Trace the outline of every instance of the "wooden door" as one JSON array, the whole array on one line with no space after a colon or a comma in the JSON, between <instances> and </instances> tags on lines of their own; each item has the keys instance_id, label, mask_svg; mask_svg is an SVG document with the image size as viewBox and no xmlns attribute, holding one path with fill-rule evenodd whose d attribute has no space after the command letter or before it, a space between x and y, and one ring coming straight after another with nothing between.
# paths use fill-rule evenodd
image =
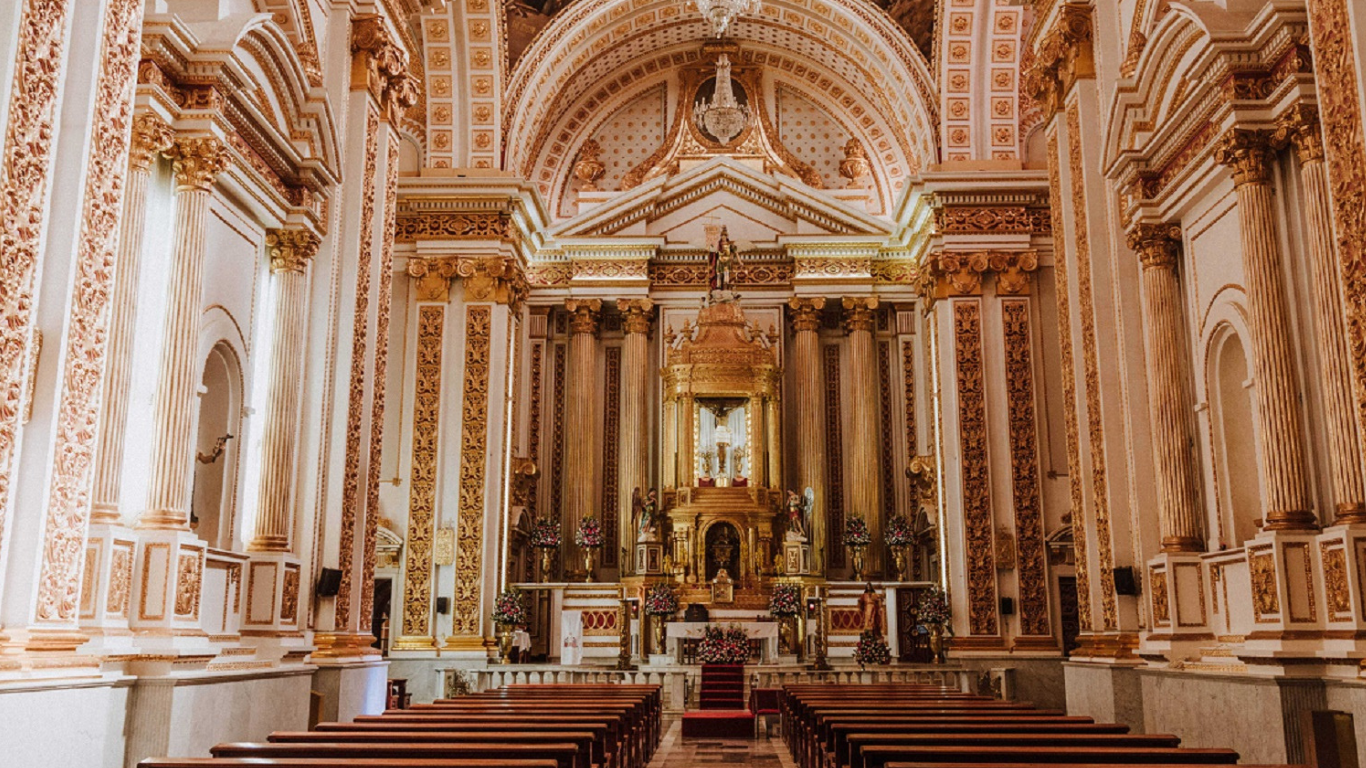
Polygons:
<instances>
[{"instance_id":1,"label":"wooden door","mask_svg":"<svg viewBox=\"0 0 1366 768\"><path fill-rule=\"evenodd\" d=\"M897 598L896 613L897 619L896 624L899 649L899 660L903 662L916 663L930 663L932 659L927 635L919 634L917 630L918 622L916 608L919 601L921 590L902 588L896 590Z\"/></svg>"},{"instance_id":2,"label":"wooden door","mask_svg":"<svg viewBox=\"0 0 1366 768\"><path fill-rule=\"evenodd\" d=\"M1059 576L1058 581L1059 595L1058 604L1060 608L1061 625L1064 654L1069 655L1079 645L1078 638L1080 630L1077 584L1075 576Z\"/></svg>"}]
</instances>

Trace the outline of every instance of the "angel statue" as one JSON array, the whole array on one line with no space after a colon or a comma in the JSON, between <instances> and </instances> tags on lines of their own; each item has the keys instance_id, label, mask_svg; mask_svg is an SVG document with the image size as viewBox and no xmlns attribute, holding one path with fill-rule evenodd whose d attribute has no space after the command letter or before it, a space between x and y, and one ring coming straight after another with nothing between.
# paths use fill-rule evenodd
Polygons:
<instances>
[{"instance_id":1,"label":"angel statue","mask_svg":"<svg viewBox=\"0 0 1366 768\"><path fill-rule=\"evenodd\" d=\"M815 495L813 489L808 487L803 496L799 496L795 491L789 490L785 507L787 515L787 529L785 535L785 540L807 542L806 524L809 519L814 507Z\"/></svg>"},{"instance_id":2,"label":"angel statue","mask_svg":"<svg viewBox=\"0 0 1366 768\"><path fill-rule=\"evenodd\" d=\"M641 490L638 486L632 493L632 509L638 533L637 542L653 542L658 540L657 509L657 494L656 489L651 489L643 496Z\"/></svg>"}]
</instances>

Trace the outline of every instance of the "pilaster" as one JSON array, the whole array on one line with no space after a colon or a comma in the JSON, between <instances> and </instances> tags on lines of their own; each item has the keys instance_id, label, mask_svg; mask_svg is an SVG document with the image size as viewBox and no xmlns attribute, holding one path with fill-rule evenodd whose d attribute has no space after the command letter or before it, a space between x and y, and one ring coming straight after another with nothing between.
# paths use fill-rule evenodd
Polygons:
<instances>
[{"instance_id":1,"label":"pilaster","mask_svg":"<svg viewBox=\"0 0 1366 768\"><path fill-rule=\"evenodd\" d=\"M566 398L564 462L564 513L562 517L564 548L561 559L566 571L580 577L584 575L582 553L573 542L574 533L581 519L595 514L594 494L598 476L598 459L599 453L597 408L600 392L597 375L598 345L602 305L600 299L567 299L564 308L570 314L569 325L570 333Z\"/></svg>"},{"instance_id":2,"label":"pilaster","mask_svg":"<svg viewBox=\"0 0 1366 768\"><path fill-rule=\"evenodd\" d=\"M850 457L848 482L851 514L864 516L873 541L866 552L867 562L865 577L877 578L883 573L885 544L883 540L884 516L879 448L882 423L878 399L874 395L878 390L878 366L873 335L879 303L878 297L844 297L843 302L845 328L848 336L849 371L852 390L861 394L853 400L850 436L848 441Z\"/></svg>"},{"instance_id":3,"label":"pilaster","mask_svg":"<svg viewBox=\"0 0 1366 768\"><path fill-rule=\"evenodd\" d=\"M826 298L809 298L794 298L789 301L789 317L793 331L792 369L796 378L796 414L795 435L797 475L794 485L799 489L810 487L815 494L816 506L811 524L810 540L818 543L813 553L812 574L825 575L825 559L820 553L828 539L825 475L827 471L824 423L824 382L819 334L821 316L826 304Z\"/></svg>"}]
</instances>

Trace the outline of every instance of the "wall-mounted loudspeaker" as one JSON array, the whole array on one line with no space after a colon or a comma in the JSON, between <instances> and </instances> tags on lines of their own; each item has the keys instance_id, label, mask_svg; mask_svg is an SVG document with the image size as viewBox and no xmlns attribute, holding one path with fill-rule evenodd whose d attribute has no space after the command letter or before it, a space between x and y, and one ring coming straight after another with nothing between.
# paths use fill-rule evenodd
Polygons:
<instances>
[{"instance_id":1,"label":"wall-mounted loudspeaker","mask_svg":"<svg viewBox=\"0 0 1366 768\"><path fill-rule=\"evenodd\" d=\"M1015 603L1014 598L1008 597L1002 597L1000 600L1000 614L1004 616L1009 616L1014 614L1015 610Z\"/></svg>"},{"instance_id":2,"label":"wall-mounted loudspeaker","mask_svg":"<svg viewBox=\"0 0 1366 768\"><path fill-rule=\"evenodd\" d=\"M1139 592L1137 581L1135 577L1134 569L1131 566L1115 567L1113 571L1115 590L1118 595L1137 596Z\"/></svg>"},{"instance_id":3,"label":"wall-mounted loudspeaker","mask_svg":"<svg viewBox=\"0 0 1366 768\"><path fill-rule=\"evenodd\" d=\"M327 568L323 568L318 579L316 591L317 596L322 597L335 597L338 593L340 588L342 572L338 569Z\"/></svg>"},{"instance_id":4,"label":"wall-mounted loudspeaker","mask_svg":"<svg viewBox=\"0 0 1366 768\"><path fill-rule=\"evenodd\" d=\"M436 609L438 614L444 615L449 612L449 602L450 598L446 597L437 597L436 602Z\"/></svg>"}]
</instances>

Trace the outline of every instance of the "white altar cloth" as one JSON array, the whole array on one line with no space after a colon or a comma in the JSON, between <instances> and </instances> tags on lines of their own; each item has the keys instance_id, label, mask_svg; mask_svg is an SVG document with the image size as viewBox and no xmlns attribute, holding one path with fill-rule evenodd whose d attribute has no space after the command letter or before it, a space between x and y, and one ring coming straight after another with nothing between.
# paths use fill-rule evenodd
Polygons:
<instances>
[{"instance_id":1,"label":"white altar cloth","mask_svg":"<svg viewBox=\"0 0 1366 768\"><path fill-rule=\"evenodd\" d=\"M779 624L775 621L766 622L726 621L722 620L709 622L671 622L666 625L666 644L668 653L676 661L682 664L682 639L700 639L706 627L713 626L724 628L735 626L743 630L749 638L763 641L762 648L761 663L775 663L778 657Z\"/></svg>"}]
</instances>

